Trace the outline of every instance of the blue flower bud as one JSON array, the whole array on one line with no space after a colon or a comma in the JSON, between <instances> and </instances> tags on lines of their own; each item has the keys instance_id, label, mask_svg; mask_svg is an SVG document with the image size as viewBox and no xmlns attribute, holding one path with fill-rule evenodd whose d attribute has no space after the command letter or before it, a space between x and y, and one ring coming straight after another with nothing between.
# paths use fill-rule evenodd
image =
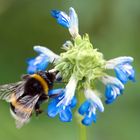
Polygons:
<instances>
[{"instance_id":1,"label":"blue flower bud","mask_svg":"<svg viewBox=\"0 0 140 140\"><path fill-rule=\"evenodd\" d=\"M70 22L70 20L68 15L64 12L57 10L53 10L52 9L51 14L54 18L56 18L58 24L62 25L64 27L69 28L70 26L69 20Z\"/></svg>"}]
</instances>

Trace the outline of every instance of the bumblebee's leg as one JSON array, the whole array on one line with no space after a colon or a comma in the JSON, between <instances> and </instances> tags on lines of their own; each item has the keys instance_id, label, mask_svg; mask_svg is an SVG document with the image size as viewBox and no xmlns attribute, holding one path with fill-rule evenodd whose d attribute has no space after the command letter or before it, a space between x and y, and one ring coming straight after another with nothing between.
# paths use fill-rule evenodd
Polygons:
<instances>
[{"instance_id":1,"label":"bumblebee's leg","mask_svg":"<svg viewBox=\"0 0 140 140\"><path fill-rule=\"evenodd\" d=\"M40 104L38 102L35 106L35 110L36 116L37 116L43 112L44 111L40 109Z\"/></svg>"},{"instance_id":2,"label":"bumblebee's leg","mask_svg":"<svg viewBox=\"0 0 140 140\"><path fill-rule=\"evenodd\" d=\"M39 99L35 106L35 110L36 116L37 116L43 112L44 111L40 109L40 105L49 98L49 97L44 94L42 94Z\"/></svg>"}]
</instances>

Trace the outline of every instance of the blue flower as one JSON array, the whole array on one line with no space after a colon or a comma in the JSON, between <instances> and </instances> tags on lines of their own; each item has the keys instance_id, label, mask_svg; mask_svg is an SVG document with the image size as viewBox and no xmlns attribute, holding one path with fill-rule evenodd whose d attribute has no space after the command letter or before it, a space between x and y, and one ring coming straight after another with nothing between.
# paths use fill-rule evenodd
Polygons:
<instances>
[{"instance_id":1,"label":"blue flower","mask_svg":"<svg viewBox=\"0 0 140 140\"><path fill-rule=\"evenodd\" d=\"M70 26L70 22L69 24L70 18L69 17L65 12L57 10L52 10L51 13L52 16L57 19L58 24L59 24L67 28L71 27Z\"/></svg>"},{"instance_id":2,"label":"blue flower","mask_svg":"<svg viewBox=\"0 0 140 140\"><path fill-rule=\"evenodd\" d=\"M106 102L105 100L106 104L109 104L116 100L117 96L121 95L122 94L122 90L120 89L118 89L120 88L114 85L108 84L106 87L105 95L106 97Z\"/></svg>"},{"instance_id":3,"label":"blue flower","mask_svg":"<svg viewBox=\"0 0 140 140\"><path fill-rule=\"evenodd\" d=\"M72 36L73 37L75 37L79 35L78 26L78 19L77 15L75 11L71 6L69 10L69 14L68 16L65 12L57 10L53 10L51 11L51 15L55 18L56 18L58 24L62 25L64 27L68 28L70 33Z\"/></svg>"},{"instance_id":4,"label":"blue flower","mask_svg":"<svg viewBox=\"0 0 140 140\"><path fill-rule=\"evenodd\" d=\"M118 96L122 94L124 89L124 86L122 82L117 78L107 75L105 76L103 76L101 80L106 86L105 94L106 98L106 104L109 104L113 102L117 97Z\"/></svg>"},{"instance_id":5,"label":"blue flower","mask_svg":"<svg viewBox=\"0 0 140 140\"><path fill-rule=\"evenodd\" d=\"M38 53L40 54L36 57L28 60L27 62L28 66L27 71L29 74L33 74L37 72L38 71L45 71L48 66L49 63L51 63L55 62L55 60L59 59L59 56L47 48L46 47L38 46L34 46L34 50Z\"/></svg>"},{"instance_id":6,"label":"blue flower","mask_svg":"<svg viewBox=\"0 0 140 140\"><path fill-rule=\"evenodd\" d=\"M107 99L106 98L106 103L109 104L113 102L119 95L121 95L124 89L124 84L128 82L128 80L135 81L135 72L132 66L131 65L132 61L133 63L133 58L128 56L122 56L124 57L120 57L112 59L108 61L107 62L105 67L107 68L105 69L114 69L115 71L116 76L117 78L109 76L104 77L102 80L105 85L106 83L106 88L105 95Z\"/></svg>"},{"instance_id":7,"label":"blue flower","mask_svg":"<svg viewBox=\"0 0 140 140\"><path fill-rule=\"evenodd\" d=\"M80 114L84 116L84 118L82 120L82 124L83 124L87 126L91 125L93 123L91 122L96 122L96 106L97 108L96 104L95 104L90 100L86 100L80 107L78 111L79 113Z\"/></svg>"},{"instance_id":8,"label":"blue flower","mask_svg":"<svg viewBox=\"0 0 140 140\"><path fill-rule=\"evenodd\" d=\"M96 122L96 112L97 108L100 112L103 112L104 111L104 107L101 100L100 101L99 93L98 91L94 91L91 89L86 88L84 93L87 100L81 105L78 111L80 115L81 114L83 116L84 116L82 120L82 124L86 125L87 126L91 125L93 123L91 122Z\"/></svg>"},{"instance_id":9,"label":"blue flower","mask_svg":"<svg viewBox=\"0 0 140 140\"><path fill-rule=\"evenodd\" d=\"M117 77L121 82L125 84L125 82L126 84L128 80L135 81L135 72L133 68L130 63L124 63L117 65L115 68L115 72Z\"/></svg>"},{"instance_id":10,"label":"blue flower","mask_svg":"<svg viewBox=\"0 0 140 140\"><path fill-rule=\"evenodd\" d=\"M135 81L135 71L131 65L132 61L133 63L133 58L128 56L123 56L125 57L120 57L112 59L108 61L107 60L106 67L108 69L114 69L117 77L124 85L127 81L128 83L128 80Z\"/></svg>"},{"instance_id":11,"label":"blue flower","mask_svg":"<svg viewBox=\"0 0 140 140\"><path fill-rule=\"evenodd\" d=\"M60 120L66 122L71 121L72 117L71 108L75 107L77 102L75 96L75 91L77 83L76 79L75 79L74 75L72 75L68 83L65 88L65 90L63 89L56 90L52 90L51 94L49 91L49 96L51 96L55 94L55 93L59 93L59 96L55 98L49 103L48 108L48 115L51 117L55 117L58 113L59 115ZM79 112L80 114L85 116L82 122L85 125L89 125L94 121L95 123L96 119L96 109L97 109L101 112L105 111L104 110L104 107L101 100L100 101L99 93L98 91L90 89L91 88L85 88L84 93L87 100L86 102L82 104L79 110Z\"/></svg>"},{"instance_id":12,"label":"blue flower","mask_svg":"<svg viewBox=\"0 0 140 140\"><path fill-rule=\"evenodd\" d=\"M35 58L30 59L27 61L28 65L27 71L29 74L33 74L37 72L38 71L45 71L49 63L48 57L46 55L42 54L39 55Z\"/></svg>"},{"instance_id":13,"label":"blue flower","mask_svg":"<svg viewBox=\"0 0 140 140\"><path fill-rule=\"evenodd\" d=\"M48 114L48 116L53 118L54 117L57 115L59 115L59 119L63 122L70 122L72 119L72 114L71 109L75 107L77 102L76 98L74 97L72 98L74 99L72 99L70 104L66 106L61 105L63 104L59 105L58 104L60 101L61 100L64 98L65 90L63 89L55 89L57 90L53 90L49 91L49 96L56 95L54 94L58 94L60 95L56 97L51 100L48 106L48 110L46 111Z\"/></svg>"}]
</instances>

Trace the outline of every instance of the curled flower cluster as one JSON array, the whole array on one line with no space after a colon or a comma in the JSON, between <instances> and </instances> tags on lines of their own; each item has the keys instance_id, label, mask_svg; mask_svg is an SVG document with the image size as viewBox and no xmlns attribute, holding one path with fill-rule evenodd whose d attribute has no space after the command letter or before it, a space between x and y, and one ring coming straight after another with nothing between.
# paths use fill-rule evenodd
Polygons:
<instances>
[{"instance_id":1,"label":"curled flower cluster","mask_svg":"<svg viewBox=\"0 0 140 140\"><path fill-rule=\"evenodd\" d=\"M92 124L92 122L96 122L96 114L97 110L101 112L104 112L104 107L100 97L101 94L95 88L95 80L101 81L105 85L106 89L105 91L106 103L109 104L115 101L117 97L123 93L124 87L128 80L135 81L135 72L131 64L133 62L133 58L128 56L120 57L113 59L109 60L105 60L102 53L97 50L90 42L88 34L83 35L82 37L79 33L78 24L78 17L74 9L70 7L68 16L64 11L52 10L51 14L57 21L57 23L68 29L72 37L73 41L66 41L63 46L64 52L59 55L54 53L46 47L36 46L33 49L39 53L37 57L28 61L28 73L34 73L38 71L45 71L49 63L53 63L54 67L53 71L59 71L56 77L56 79L60 77L62 78L62 80L67 82L66 87L62 89L56 89L49 91L49 95L60 92L61 94L55 98L50 101L48 107L47 112L50 117L54 117L57 115L59 115L60 120L64 122L68 122L72 120L72 113L71 109L76 106L76 103L81 101L76 99L75 94L76 92L78 97L80 94L84 94L85 98L81 104L78 110L79 114L83 116L82 123L87 126ZM114 69L116 77L108 75L107 70Z\"/></svg>"}]
</instances>

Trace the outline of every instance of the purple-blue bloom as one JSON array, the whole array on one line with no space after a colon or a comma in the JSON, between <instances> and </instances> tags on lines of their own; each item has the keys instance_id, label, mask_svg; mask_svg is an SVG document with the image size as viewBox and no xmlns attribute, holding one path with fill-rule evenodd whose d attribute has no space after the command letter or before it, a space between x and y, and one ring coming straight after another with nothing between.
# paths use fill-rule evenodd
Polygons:
<instances>
[{"instance_id":1,"label":"purple-blue bloom","mask_svg":"<svg viewBox=\"0 0 140 140\"><path fill-rule=\"evenodd\" d=\"M69 17L65 12L57 10L53 10L52 9L51 14L54 18L56 18L58 24L59 24L67 28L71 27L70 26L70 18Z\"/></svg>"},{"instance_id":2,"label":"purple-blue bloom","mask_svg":"<svg viewBox=\"0 0 140 140\"><path fill-rule=\"evenodd\" d=\"M48 116L53 118L54 117L57 115L59 115L59 119L63 122L70 122L72 119L72 113L71 109L75 107L77 102L76 98L74 96L70 104L66 106L60 105L57 104L59 103L61 99L63 99L65 92L65 90L63 89L55 89L57 90L53 90L49 91L49 96L51 96L55 94L59 94L60 95L55 98L53 98L50 102L48 106L48 110L45 111L48 113Z\"/></svg>"},{"instance_id":3,"label":"purple-blue bloom","mask_svg":"<svg viewBox=\"0 0 140 140\"><path fill-rule=\"evenodd\" d=\"M91 125L93 123L91 122L96 122L96 108L97 106L90 100L86 100L80 107L78 111L79 113L80 114L84 116L83 120L82 121L83 124L87 126Z\"/></svg>"},{"instance_id":4,"label":"purple-blue bloom","mask_svg":"<svg viewBox=\"0 0 140 140\"><path fill-rule=\"evenodd\" d=\"M130 63L124 63L117 65L115 68L115 72L117 77L121 82L125 84L126 82L127 84L128 80L135 81L135 71L131 65Z\"/></svg>"},{"instance_id":5,"label":"purple-blue bloom","mask_svg":"<svg viewBox=\"0 0 140 140\"><path fill-rule=\"evenodd\" d=\"M118 96L122 94L124 89L124 85L118 78L110 76L105 76L101 79L102 81L106 86L105 94L106 100L105 102L108 104L112 103L117 97Z\"/></svg>"},{"instance_id":6,"label":"purple-blue bloom","mask_svg":"<svg viewBox=\"0 0 140 140\"><path fill-rule=\"evenodd\" d=\"M27 73L32 74L36 73L38 71L45 71L48 66L49 62L48 57L47 56L43 54L39 54L36 58L29 59L27 62L28 66L27 71Z\"/></svg>"},{"instance_id":7,"label":"purple-blue bloom","mask_svg":"<svg viewBox=\"0 0 140 140\"><path fill-rule=\"evenodd\" d=\"M108 69L114 69L115 71L116 77L118 78L112 78L114 77L107 76L103 81L106 85L106 89L105 94L106 98L107 98L105 102L108 104L112 103L117 97L117 96L121 95L124 89L124 84L125 84L129 81L127 80L135 81L135 71L131 64L133 62L133 58L128 56L123 56L125 57L120 57L112 59L108 61L107 60L106 67Z\"/></svg>"},{"instance_id":8,"label":"purple-blue bloom","mask_svg":"<svg viewBox=\"0 0 140 140\"><path fill-rule=\"evenodd\" d=\"M109 104L116 100L117 96L121 95L122 94L122 90L120 89L118 89L120 88L114 85L108 84L106 87L105 95L106 97L106 102L105 100L106 104Z\"/></svg>"},{"instance_id":9,"label":"purple-blue bloom","mask_svg":"<svg viewBox=\"0 0 140 140\"><path fill-rule=\"evenodd\" d=\"M45 47L39 46L34 46L34 50L39 54L38 56L34 58L28 59L27 63L28 65L27 71L29 74L33 74L37 72L38 71L45 71L48 66L49 63L52 63L56 61L59 57L58 55L53 52L49 49Z\"/></svg>"},{"instance_id":10,"label":"purple-blue bloom","mask_svg":"<svg viewBox=\"0 0 140 140\"><path fill-rule=\"evenodd\" d=\"M112 59L108 61L107 60L106 67L108 69L114 69L117 77L120 81L124 84L128 82L128 80L135 81L135 71L131 64L133 62L133 58L128 56L123 56L125 57L120 57Z\"/></svg>"},{"instance_id":11,"label":"purple-blue bloom","mask_svg":"<svg viewBox=\"0 0 140 140\"><path fill-rule=\"evenodd\" d=\"M77 15L75 11L71 6L69 10L69 14L68 16L65 12L57 10L53 10L51 11L51 15L56 19L58 24L62 25L64 27L68 28L70 33L74 38L79 35L78 30L79 30L78 27L78 19Z\"/></svg>"}]
</instances>

